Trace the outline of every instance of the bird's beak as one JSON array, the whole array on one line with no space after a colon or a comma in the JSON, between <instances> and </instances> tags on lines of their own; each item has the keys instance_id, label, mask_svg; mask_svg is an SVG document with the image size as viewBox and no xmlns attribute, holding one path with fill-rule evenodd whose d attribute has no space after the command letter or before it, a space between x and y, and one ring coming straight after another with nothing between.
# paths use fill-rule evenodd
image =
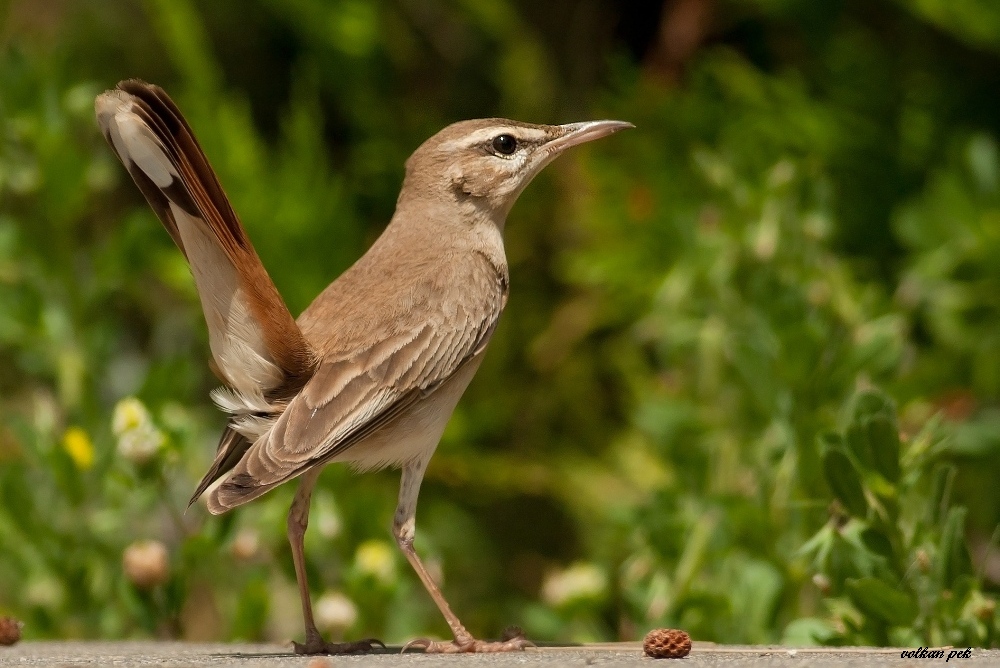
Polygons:
<instances>
[{"instance_id":1,"label":"bird's beak","mask_svg":"<svg viewBox=\"0 0 1000 668\"><path fill-rule=\"evenodd\" d=\"M624 129L635 128L632 123L614 120L600 120L568 124L557 126L564 132L545 146L550 155L554 156L573 146L604 137Z\"/></svg>"}]
</instances>

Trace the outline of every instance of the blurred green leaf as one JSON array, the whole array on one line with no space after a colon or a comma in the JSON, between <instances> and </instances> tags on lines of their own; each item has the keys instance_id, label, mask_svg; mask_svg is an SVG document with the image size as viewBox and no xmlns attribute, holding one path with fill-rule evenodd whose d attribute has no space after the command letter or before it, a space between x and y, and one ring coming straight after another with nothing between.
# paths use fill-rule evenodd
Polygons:
<instances>
[{"instance_id":1,"label":"blurred green leaf","mask_svg":"<svg viewBox=\"0 0 1000 668\"><path fill-rule=\"evenodd\" d=\"M970 572L970 565L964 539L964 529L967 513L967 509L963 507L952 507L944 519L938 551L938 585L943 588L950 588L955 580L962 574Z\"/></svg>"},{"instance_id":2,"label":"blurred green leaf","mask_svg":"<svg viewBox=\"0 0 1000 668\"><path fill-rule=\"evenodd\" d=\"M900 443L897 423L894 414L891 418L881 417L871 419L867 425L867 438L872 452L876 470L889 481L894 483L898 481L901 473L900 464Z\"/></svg>"},{"instance_id":3,"label":"blurred green leaf","mask_svg":"<svg viewBox=\"0 0 1000 668\"><path fill-rule=\"evenodd\" d=\"M895 407L891 399L882 392L874 389L867 389L857 392L851 403L851 417L847 427L845 439L852 453L860 464L877 472L893 484L898 481L900 474L900 445Z\"/></svg>"},{"instance_id":4,"label":"blurred green leaf","mask_svg":"<svg viewBox=\"0 0 1000 668\"><path fill-rule=\"evenodd\" d=\"M874 577L867 577L854 580L847 580L847 587L851 598L858 607L867 613L891 625L906 625L911 623L917 615L917 606L915 601L905 593Z\"/></svg>"},{"instance_id":5,"label":"blurred green leaf","mask_svg":"<svg viewBox=\"0 0 1000 668\"><path fill-rule=\"evenodd\" d=\"M856 517L864 518L868 510L868 505L859 473L850 459L844 452L838 449L828 449L823 456L823 472L828 484L836 497L850 514Z\"/></svg>"},{"instance_id":6,"label":"blurred green leaf","mask_svg":"<svg viewBox=\"0 0 1000 668\"><path fill-rule=\"evenodd\" d=\"M864 544L869 550L890 560L894 557L892 544L888 537L881 531L870 526L862 532L861 537Z\"/></svg>"}]
</instances>

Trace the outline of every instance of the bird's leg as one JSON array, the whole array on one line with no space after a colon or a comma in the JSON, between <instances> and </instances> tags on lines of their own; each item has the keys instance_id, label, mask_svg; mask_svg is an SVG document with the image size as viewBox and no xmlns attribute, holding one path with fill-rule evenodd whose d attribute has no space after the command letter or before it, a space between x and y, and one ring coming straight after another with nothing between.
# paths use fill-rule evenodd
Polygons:
<instances>
[{"instance_id":1,"label":"bird's leg","mask_svg":"<svg viewBox=\"0 0 1000 668\"><path fill-rule=\"evenodd\" d=\"M394 517L393 533L399 546L451 628L457 644L464 645L472 643L474 639L451 610L440 589L429 574L414 548L416 504L420 486L429 458L423 458L405 466L402 472L398 505Z\"/></svg>"},{"instance_id":2,"label":"bird's leg","mask_svg":"<svg viewBox=\"0 0 1000 668\"><path fill-rule=\"evenodd\" d=\"M287 524L288 534L302 607L306 639L304 644L293 642L295 654L344 654L371 651L376 643L384 649L386 645L375 639L367 639L353 642L333 643L324 641L315 624L308 585L304 553L304 537L308 524L308 516L312 492L321 469L317 467L301 475L300 483L288 515Z\"/></svg>"},{"instance_id":3,"label":"bird's leg","mask_svg":"<svg viewBox=\"0 0 1000 668\"><path fill-rule=\"evenodd\" d=\"M305 628L306 644L294 643L296 653L303 654L321 653L324 642L315 624L308 585L304 554L304 537L308 524L308 517L312 493L318 473L318 468L316 472L310 471L301 476L298 488L287 518L287 530L300 597Z\"/></svg>"},{"instance_id":4,"label":"bird's leg","mask_svg":"<svg viewBox=\"0 0 1000 668\"><path fill-rule=\"evenodd\" d=\"M398 506L395 512L393 530L397 543L447 622L455 638L454 642L443 642L422 638L411 641L404 646L403 651L412 647L421 648L428 653L495 652L520 650L533 645L519 633L515 637L507 638L500 642L487 642L475 639L467 630L450 608L439 587L434 581L414 549L416 503L420 485L431 455L427 455L404 466L402 472Z\"/></svg>"}]
</instances>

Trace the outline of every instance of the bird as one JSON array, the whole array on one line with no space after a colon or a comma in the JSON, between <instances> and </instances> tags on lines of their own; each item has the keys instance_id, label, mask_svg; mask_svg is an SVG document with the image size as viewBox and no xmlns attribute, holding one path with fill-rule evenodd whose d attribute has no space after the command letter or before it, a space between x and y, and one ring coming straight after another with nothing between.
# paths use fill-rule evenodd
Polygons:
<instances>
[{"instance_id":1,"label":"bird","mask_svg":"<svg viewBox=\"0 0 1000 668\"><path fill-rule=\"evenodd\" d=\"M400 489L392 529L396 542L452 630L453 641L414 640L407 646L433 653L513 651L532 645L520 632L496 642L476 639L455 615L414 548L416 505L422 479L452 412L479 367L508 299L509 275L503 240L506 218L522 190L548 164L567 149L634 126L624 121L603 120L557 125L538 125L497 118L457 121L426 140L409 157L393 217L369 249L315 298L297 319L292 316L263 265L189 124L163 88L132 78L97 96L94 108L100 130L190 265L208 330L212 369L223 384L211 396L228 417L213 463L193 493L191 504L204 495L209 512L221 515L295 478L299 481L286 523L302 608L306 642L293 644L298 654L333 654L372 651L383 643L374 639L335 643L324 641L314 621L306 571L303 541L308 522L310 498L321 470L329 463L346 463L361 471L393 467L401 468Z\"/></svg>"}]
</instances>

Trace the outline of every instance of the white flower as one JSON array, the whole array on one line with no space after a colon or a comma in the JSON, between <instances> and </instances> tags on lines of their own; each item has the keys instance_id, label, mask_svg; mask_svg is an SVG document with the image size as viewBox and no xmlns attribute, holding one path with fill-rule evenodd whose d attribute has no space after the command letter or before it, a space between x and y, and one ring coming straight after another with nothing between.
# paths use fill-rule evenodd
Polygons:
<instances>
[{"instance_id":1,"label":"white flower","mask_svg":"<svg viewBox=\"0 0 1000 668\"><path fill-rule=\"evenodd\" d=\"M117 446L120 454L127 460L140 465L150 461L165 443L165 437L155 425L146 407L136 397L127 397L117 403L114 410L112 422L113 431L118 440Z\"/></svg>"},{"instance_id":2,"label":"white flower","mask_svg":"<svg viewBox=\"0 0 1000 668\"><path fill-rule=\"evenodd\" d=\"M354 603L340 592L327 591L317 601L315 605L315 621L320 630L335 632L339 632L352 626L358 618L358 612Z\"/></svg>"},{"instance_id":3,"label":"white flower","mask_svg":"<svg viewBox=\"0 0 1000 668\"><path fill-rule=\"evenodd\" d=\"M117 402L114 409L112 423L113 433L119 437L125 433L139 428L151 422L151 418L144 404L138 399L134 397L126 397Z\"/></svg>"},{"instance_id":4,"label":"white flower","mask_svg":"<svg viewBox=\"0 0 1000 668\"><path fill-rule=\"evenodd\" d=\"M578 600L599 598L604 592L607 583L605 574L596 565L587 563L576 563L564 570L551 573L547 576L542 586L542 599L551 606L558 607Z\"/></svg>"}]
</instances>

